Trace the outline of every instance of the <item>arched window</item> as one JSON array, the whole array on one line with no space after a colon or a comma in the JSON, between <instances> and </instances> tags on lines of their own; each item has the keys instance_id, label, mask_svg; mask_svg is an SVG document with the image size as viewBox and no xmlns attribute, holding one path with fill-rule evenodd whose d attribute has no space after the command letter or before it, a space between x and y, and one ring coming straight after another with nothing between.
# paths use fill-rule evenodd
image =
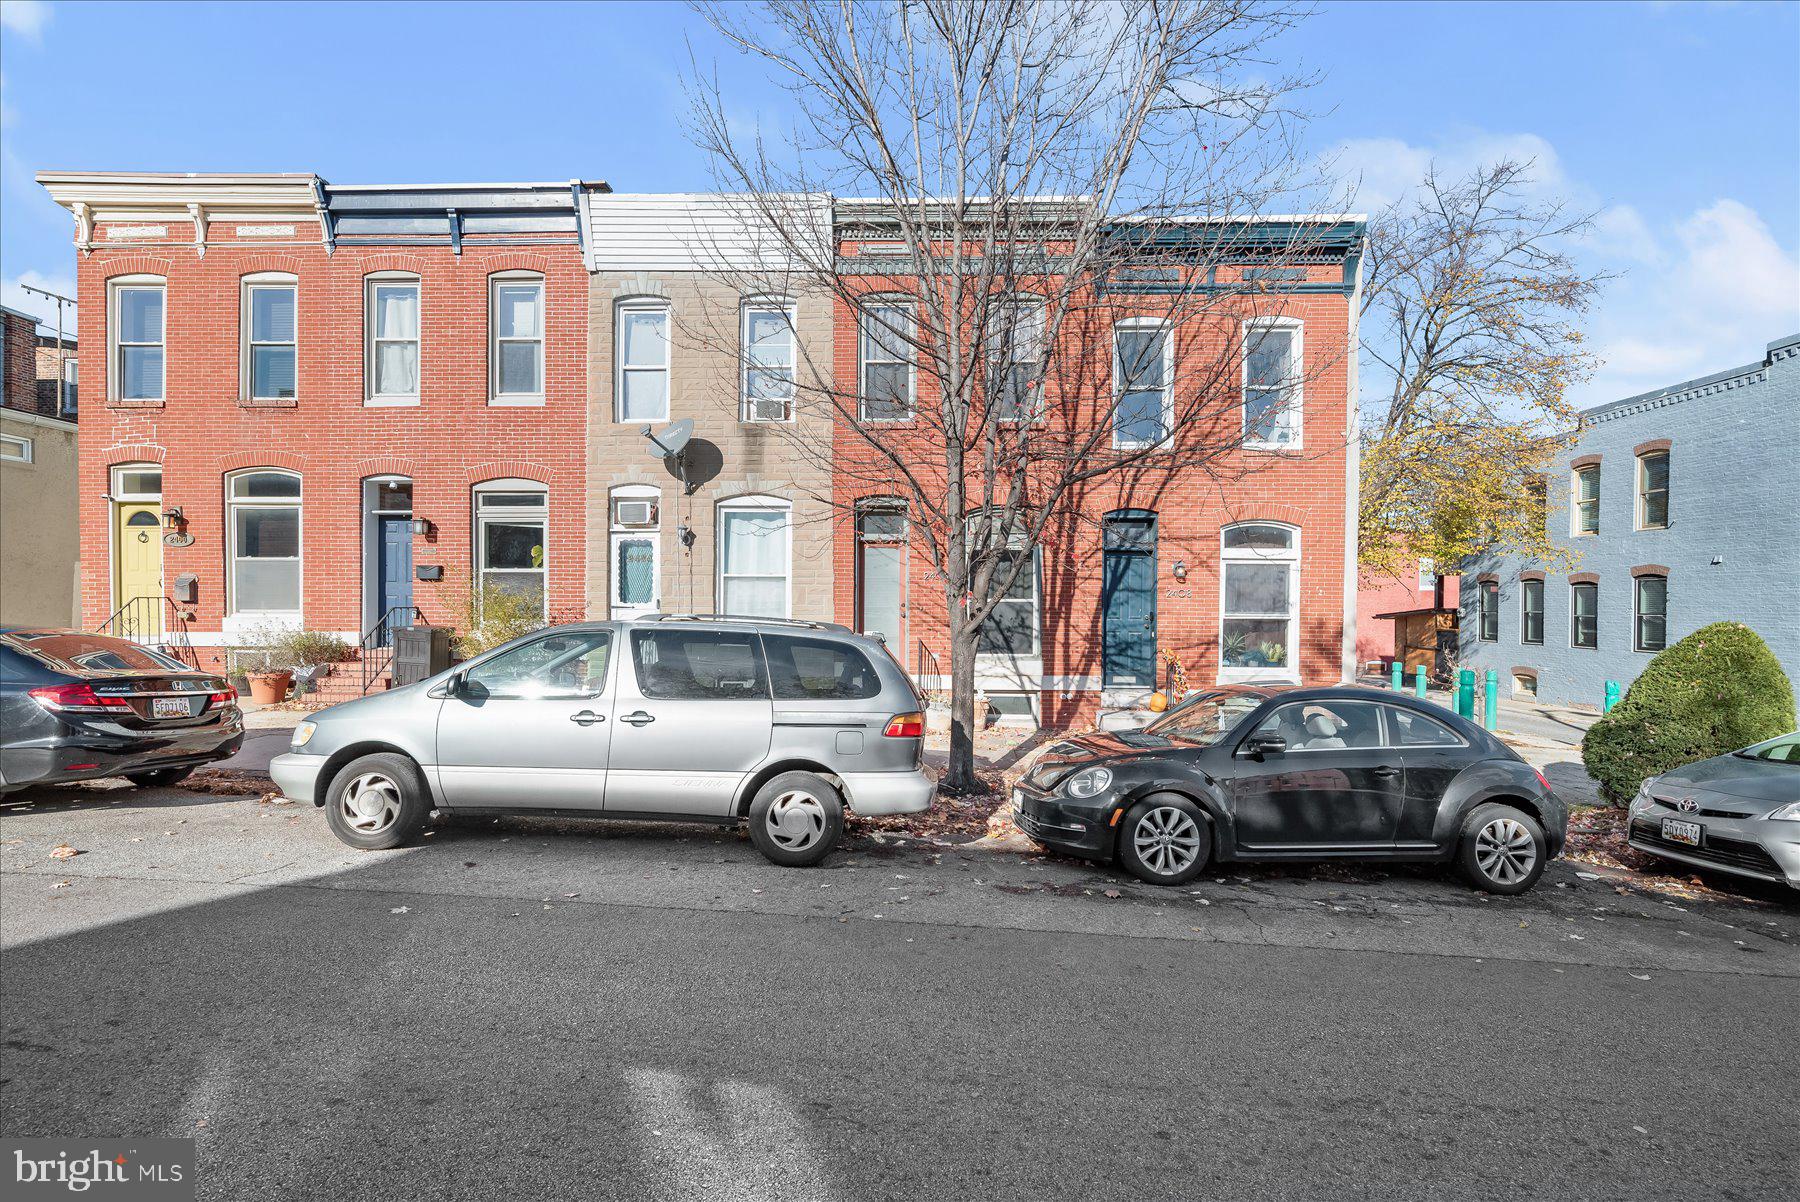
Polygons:
<instances>
[{"instance_id":1,"label":"arched window","mask_svg":"<svg viewBox=\"0 0 1800 1202\"><path fill-rule=\"evenodd\" d=\"M541 482L519 479L498 479L477 484L474 495L476 526L475 551L477 578L484 615L489 598L505 594L525 599L547 620L547 489Z\"/></svg>"},{"instance_id":2,"label":"arched window","mask_svg":"<svg viewBox=\"0 0 1800 1202\"><path fill-rule=\"evenodd\" d=\"M786 618L791 614L791 504L779 497L747 496L725 500L718 505L718 593L720 612L734 615Z\"/></svg>"},{"instance_id":3,"label":"arched window","mask_svg":"<svg viewBox=\"0 0 1800 1202\"><path fill-rule=\"evenodd\" d=\"M365 377L367 384L367 403L373 405L415 405L419 403L421 340L421 282L419 276L402 272L377 272L366 277L366 318Z\"/></svg>"},{"instance_id":4,"label":"arched window","mask_svg":"<svg viewBox=\"0 0 1800 1202\"><path fill-rule=\"evenodd\" d=\"M1299 680L1297 633L1300 559L1299 531L1285 524L1252 522L1226 527L1221 534L1221 680L1266 678Z\"/></svg>"},{"instance_id":5,"label":"arched window","mask_svg":"<svg viewBox=\"0 0 1800 1202\"><path fill-rule=\"evenodd\" d=\"M226 476L229 569L228 608L229 615L297 619L302 611L301 534L301 477L295 472L269 468L251 468Z\"/></svg>"},{"instance_id":6,"label":"arched window","mask_svg":"<svg viewBox=\"0 0 1800 1202\"><path fill-rule=\"evenodd\" d=\"M162 276L128 275L108 280L110 357L109 390L112 399L126 401L162 401L165 395L165 333L166 281Z\"/></svg>"}]
</instances>

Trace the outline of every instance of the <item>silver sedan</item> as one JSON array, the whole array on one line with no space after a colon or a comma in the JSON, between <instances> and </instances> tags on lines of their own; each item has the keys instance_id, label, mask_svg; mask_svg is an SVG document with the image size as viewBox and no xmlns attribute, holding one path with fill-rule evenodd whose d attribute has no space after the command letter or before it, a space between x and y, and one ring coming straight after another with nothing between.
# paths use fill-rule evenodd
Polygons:
<instances>
[{"instance_id":1,"label":"silver sedan","mask_svg":"<svg viewBox=\"0 0 1800 1202\"><path fill-rule=\"evenodd\" d=\"M1632 847L1670 860L1800 888L1800 733L1791 733L1647 779L1630 805L1628 841Z\"/></svg>"}]
</instances>

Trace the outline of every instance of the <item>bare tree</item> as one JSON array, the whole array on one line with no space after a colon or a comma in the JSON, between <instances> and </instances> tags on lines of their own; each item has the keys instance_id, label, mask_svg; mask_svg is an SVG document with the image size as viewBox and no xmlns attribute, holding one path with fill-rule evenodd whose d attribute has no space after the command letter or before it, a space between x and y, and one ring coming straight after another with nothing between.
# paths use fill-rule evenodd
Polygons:
<instances>
[{"instance_id":1,"label":"bare tree","mask_svg":"<svg viewBox=\"0 0 1800 1202\"><path fill-rule=\"evenodd\" d=\"M1362 438L1361 557L1364 566L1396 573L1422 555L1447 568L1480 551L1496 549L1554 561L1558 556L1547 540L1540 473L1573 428L1567 391L1590 376L1595 364L1579 323L1608 276L1583 270L1571 257L1569 247L1589 231L1592 216L1531 198L1530 162L1502 161L1451 181L1431 170L1416 193L1383 212L1370 228L1370 270L1364 295L1364 346L1373 368L1386 377L1386 396L1369 408Z\"/></svg>"},{"instance_id":2,"label":"bare tree","mask_svg":"<svg viewBox=\"0 0 1800 1202\"><path fill-rule=\"evenodd\" d=\"M882 494L905 506L910 534L940 581L949 629L952 731L947 789L972 788L976 651L1009 638L994 609L1032 562L1028 550L1086 520L1083 503L1103 488L1148 499L1177 480L1194 491L1242 468L1244 321L1282 313L1287 297L1271 280L1316 269L1322 238L1343 228L1307 220L1254 223L1280 197L1290 208L1309 183L1293 138L1302 119L1291 100L1305 81L1269 76L1268 44L1305 14L1291 5L1193 0L841 0L773 0L755 5L703 5L703 13L732 46L761 60L792 97L793 125L777 140L747 128L713 78L695 71L693 136L711 158L720 190L741 198L746 226L763 231L767 252L716 270L743 294L823 295L877 352L870 372L826 361L766 382L772 394L830 408L838 435L827 451L836 500ZM1252 354L1266 369L1270 406L1252 417L1253 433L1281 438L1283 390L1300 383L1298 364ZM745 348L747 373L759 372L753 348Z\"/></svg>"}]
</instances>

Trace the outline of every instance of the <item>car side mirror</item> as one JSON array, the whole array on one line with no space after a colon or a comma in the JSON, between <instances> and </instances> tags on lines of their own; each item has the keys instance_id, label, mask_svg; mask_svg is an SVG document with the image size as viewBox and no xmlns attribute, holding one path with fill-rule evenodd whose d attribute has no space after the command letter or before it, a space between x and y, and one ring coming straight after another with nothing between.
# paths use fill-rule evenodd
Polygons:
<instances>
[{"instance_id":1,"label":"car side mirror","mask_svg":"<svg viewBox=\"0 0 1800 1202\"><path fill-rule=\"evenodd\" d=\"M1284 754L1287 749L1287 741L1279 735L1259 735L1251 738L1246 745L1247 750L1253 755L1259 757Z\"/></svg>"},{"instance_id":2,"label":"car side mirror","mask_svg":"<svg viewBox=\"0 0 1800 1202\"><path fill-rule=\"evenodd\" d=\"M447 678L433 690L431 695L446 698L456 698L464 694L464 674L458 671Z\"/></svg>"}]
</instances>

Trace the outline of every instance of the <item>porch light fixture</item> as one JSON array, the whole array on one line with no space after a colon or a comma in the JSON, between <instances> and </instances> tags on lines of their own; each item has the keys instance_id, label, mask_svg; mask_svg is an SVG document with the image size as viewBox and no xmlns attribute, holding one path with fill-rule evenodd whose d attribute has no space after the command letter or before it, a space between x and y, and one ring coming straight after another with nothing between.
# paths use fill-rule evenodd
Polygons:
<instances>
[{"instance_id":1,"label":"porch light fixture","mask_svg":"<svg viewBox=\"0 0 1800 1202\"><path fill-rule=\"evenodd\" d=\"M430 520L420 517L412 517L410 524L412 533L416 536L423 537L429 536L432 526Z\"/></svg>"},{"instance_id":2,"label":"porch light fixture","mask_svg":"<svg viewBox=\"0 0 1800 1202\"><path fill-rule=\"evenodd\" d=\"M164 527L173 531L186 521L181 506L174 506L160 512Z\"/></svg>"}]
</instances>

